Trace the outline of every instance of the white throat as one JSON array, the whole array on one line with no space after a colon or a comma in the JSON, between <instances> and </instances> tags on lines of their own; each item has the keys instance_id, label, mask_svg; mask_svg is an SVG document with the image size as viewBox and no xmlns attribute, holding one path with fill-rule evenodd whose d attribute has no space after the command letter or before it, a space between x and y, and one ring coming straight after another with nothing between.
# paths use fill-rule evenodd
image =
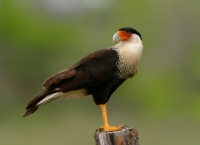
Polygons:
<instances>
[{"instance_id":1,"label":"white throat","mask_svg":"<svg viewBox=\"0 0 200 145\"><path fill-rule=\"evenodd\" d=\"M143 49L143 45L141 40L139 36L135 34L134 33L128 41L120 41L120 43L114 46L119 50L117 50L120 56L124 57L126 60L127 61L135 61L139 62L140 58L142 54Z\"/></svg>"}]
</instances>

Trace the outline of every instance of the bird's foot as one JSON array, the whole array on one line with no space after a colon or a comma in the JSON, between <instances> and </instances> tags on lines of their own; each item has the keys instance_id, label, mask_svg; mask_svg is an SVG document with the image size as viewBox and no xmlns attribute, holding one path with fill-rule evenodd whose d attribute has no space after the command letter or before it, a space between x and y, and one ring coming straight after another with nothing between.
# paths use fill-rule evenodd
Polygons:
<instances>
[{"instance_id":1,"label":"bird's foot","mask_svg":"<svg viewBox=\"0 0 200 145\"><path fill-rule=\"evenodd\" d=\"M118 125L120 126L101 126L98 130L100 133L101 131L108 132L113 132L121 130L124 126L122 125Z\"/></svg>"}]
</instances>

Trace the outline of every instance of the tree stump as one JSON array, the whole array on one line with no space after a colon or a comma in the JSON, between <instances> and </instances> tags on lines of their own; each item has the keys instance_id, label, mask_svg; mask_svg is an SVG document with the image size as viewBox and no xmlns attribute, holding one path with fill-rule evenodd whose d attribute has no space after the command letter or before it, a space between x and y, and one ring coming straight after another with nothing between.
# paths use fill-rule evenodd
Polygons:
<instances>
[{"instance_id":1,"label":"tree stump","mask_svg":"<svg viewBox=\"0 0 200 145\"><path fill-rule=\"evenodd\" d=\"M94 135L94 137L96 145L139 145L139 140L138 133L137 129L133 128L129 128L128 126L124 126L120 131L110 132L103 132L105 131L99 132L97 129Z\"/></svg>"}]
</instances>

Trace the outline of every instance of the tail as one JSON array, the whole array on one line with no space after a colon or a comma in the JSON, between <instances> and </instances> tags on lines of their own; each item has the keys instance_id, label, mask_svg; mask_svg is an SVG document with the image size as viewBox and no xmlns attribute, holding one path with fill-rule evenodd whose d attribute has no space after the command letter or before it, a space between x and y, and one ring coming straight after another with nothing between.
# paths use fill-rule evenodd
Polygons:
<instances>
[{"instance_id":1,"label":"tail","mask_svg":"<svg viewBox=\"0 0 200 145\"><path fill-rule=\"evenodd\" d=\"M60 95L59 96L60 92L59 90L47 90L49 89L46 90L43 92L32 98L28 104L27 103L26 111L23 116L24 117L25 117L35 112L39 107L48 103L54 100L55 99L57 99Z\"/></svg>"}]
</instances>

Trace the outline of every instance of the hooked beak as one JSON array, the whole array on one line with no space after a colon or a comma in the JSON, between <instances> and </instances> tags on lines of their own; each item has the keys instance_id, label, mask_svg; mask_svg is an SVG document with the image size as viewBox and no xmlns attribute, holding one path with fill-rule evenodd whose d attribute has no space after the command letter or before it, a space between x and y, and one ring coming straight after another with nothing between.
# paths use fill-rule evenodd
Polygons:
<instances>
[{"instance_id":1,"label":"hooked beak","mask_svg":"<svg viewBox=\"0 0 200 145\"><path fill-rule=\"evenodd\" d=\"M113 36L113 43L121 40L120 39L120 38L118 34L116 32Z\"/></svg>"}]
</instances>

